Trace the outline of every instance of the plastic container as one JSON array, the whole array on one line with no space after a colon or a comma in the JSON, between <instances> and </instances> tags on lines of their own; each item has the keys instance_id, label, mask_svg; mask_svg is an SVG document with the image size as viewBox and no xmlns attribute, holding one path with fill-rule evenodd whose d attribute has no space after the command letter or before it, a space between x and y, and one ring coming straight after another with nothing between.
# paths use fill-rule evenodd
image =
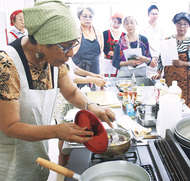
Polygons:
<instances>
[{"instance_id":1,"label":"plastic container","mask_svg":"<svg viewBox=\"0 0 190 181\"><path fill-rule=\"evenodd\" d=\"M168 87L166 83L165 84L165 79L160 79L160 81L155 84L154 89L156 102L159 102L159 98L164 95L168 93Z\"/></svg>"},{"instance_id":2,"label":"plastic container","mask_svg":"<svg viewBox=\"0 0 190 181\"><path fill-rule=\"evenodd\" d=\"M180 100L179 96L172 94L167 94L160 97L159 106L159 110L156 125L156 129L158 133L161 137L165 138L165 135L166 129L170 129L172 133L173 131L174 133L174 129L176 125L182 118L182 104Z\"/></svg>"},{"instance_id":3,"label":"plastic container","mask_svg":"<svg viewBox=\"0 0 190 181\"><path fill-rule=\"evenodd\" d=\"M134 118L135 116L135 112L132 102L130 95L128 93L128 99L126 103L126 113L130 118Z\"/></svg>"},{"instance_id":4,"label":"plastic container","mask_svg":"<svg viewBox=\"0 0 190 181\"><path fill-rule=\"evenodd\" d=\"M174 94L177 95L181 98L182 94L182 89L177 85L177 81L173 80L175 81L172 81L172 85L169 87L168 91L170 94Z\"/></svg>"}]
</instances>

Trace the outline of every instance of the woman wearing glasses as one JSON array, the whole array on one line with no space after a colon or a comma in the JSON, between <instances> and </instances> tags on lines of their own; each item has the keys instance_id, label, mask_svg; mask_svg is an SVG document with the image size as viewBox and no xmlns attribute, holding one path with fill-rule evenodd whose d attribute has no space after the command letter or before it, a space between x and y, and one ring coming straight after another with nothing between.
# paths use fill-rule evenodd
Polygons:
<instances>
[{"instance_id":1,"label":"woman wearing glasses","mask_svg":"<svg viewBox=\"0 0 190 181\"><path fill-rule=\"evenodd\" d=\"M80 21L80 27L79 31L80 35L80 46L76 47L74 50L73 62L78 66L83 69L94 73L99 74L100 72L99 61L99 57L102 51L103 47L103 36L101 32L94 28L92 24L94 13L93 9L89 7L81 7L81 5L78 9L77 15Z\"/></svg>"},{"instance_id":2,"label":"woman wearing glasses","mask_svg":"<svg viewBox=\"0 0 190 181\"><path fill-rule=\"evenodd\" d=\"M81 137L81 135L93 135L93 131L85 131L85 128L80 127L74 123L66 123L54 125L50 125L57 93L59 88L62 95L73 105L81 109L88 109L97 115L102 121L106 121L112 127L110 120L114 121L115 115L109 108L98 107L95 103L90 102L86 96L75 86L69 77L65 64L69 58L73 56L73 51L72 49L76 42L78 36L77 31L77 26L74 18L70 10L62 1L56 0L42 1L37 1L33 7L24 9L23 12L25 21L25 25L29 33L29 36L25 36L16 40L6 47L0 53L0 137L0 180L18 181L35 180L43 181L48 180L49 170L45 168L40 168L35 162L38 157L49 159L48 152L48 139L55 138L68 141L82 143L92 140L94 137Z\"/></svg>"},{"instance_id":3,"label":"woman wearing glasses","mask_svg":"<svg viewBox=\"0 0 190 181\"><path fill-rule=\"evenodd\" d=\"M190 79L188 78L190 74L190 36L189 38L187 34L190 24L190 16L188 13L184 12L180 12L174 16L173 20L172 20L176 27L177 34L171 36L165 39L176 39L177 45L178 56L179 58L178 60L174 60L172 61L173 65L171 66L167 66L163 67L162 61L161 57L159 58L157 75L152 77L152 78L157 79L161 78L162 69L163 71L164 69L164 75L166 80L166 84L170 86L172 85L172 81L175 80L178 82L178 86L182 89L182 97L185 101L185 102L190 108Z\"/></svg>"}]
</instances>

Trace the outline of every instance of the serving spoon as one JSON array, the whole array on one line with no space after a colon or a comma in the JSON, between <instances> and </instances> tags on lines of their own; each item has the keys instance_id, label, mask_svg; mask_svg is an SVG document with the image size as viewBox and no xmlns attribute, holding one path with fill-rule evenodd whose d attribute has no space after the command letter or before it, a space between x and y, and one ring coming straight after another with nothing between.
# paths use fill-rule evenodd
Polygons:
<instances>
[{"instance_id":1,"label":"serving spoon","mask_svg":"<svg viewBox=\"0 0 190 181\"><path fill-rule=\"evenodd\" d=\"M119 136L114 129L113 127L112 129L112 133L114 133L112 135L113 141L111 142L117 144L115 145L120 144L119 137Z\"/></svg>"}]
</instances>

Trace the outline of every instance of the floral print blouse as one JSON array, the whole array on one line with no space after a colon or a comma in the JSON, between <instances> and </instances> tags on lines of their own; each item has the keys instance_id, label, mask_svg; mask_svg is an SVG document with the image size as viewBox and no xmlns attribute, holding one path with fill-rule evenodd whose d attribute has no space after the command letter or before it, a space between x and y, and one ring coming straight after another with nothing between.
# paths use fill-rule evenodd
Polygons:
<instances>
[{"instance_id":1,"label":"floral print blouse","mask_svg":"<svg viewBox=\"0 0 190 181\"><path fill-rule=\"evenodd\" d=\"M0 54L0 99L3 100L15 100L19 99L20 93L20 80L19 75L15 66L12 60L5 52L1 51ZM30 71L32 78L33 88L36 90L45 90L52 89L53 85L52 84L51 67L48 63L46 69L44 69L40 68L33 64L28 61L28 63ZM58 78L64 77L67 73L67 66L63 64L63 65L59 67L59 73Z\"/></svg>"},{"instance_id":2,"label":"floral print blouse","mask_svg":"<svg viewBox=\"0 0 190 181\"><path fill-rule=\"evenodd\" d=\"M129 49L127 41L125 37L126 36L122 37L121 37L116 46L113 59L113 63L112 61L113 66L117 68L118 70L120 67L120 62L122 61L126 61L123 51L123 50L128 49ZM139 35L139 46L142 50L142 55L147 57L152 58L150 53L148 40L145 36ZM134 42L130 42L131 49L132 48L137 48L137 46L138 42L136 41ZM149 62L147 65L148 65L151 63Z\"/></svg>"}]
</instances>

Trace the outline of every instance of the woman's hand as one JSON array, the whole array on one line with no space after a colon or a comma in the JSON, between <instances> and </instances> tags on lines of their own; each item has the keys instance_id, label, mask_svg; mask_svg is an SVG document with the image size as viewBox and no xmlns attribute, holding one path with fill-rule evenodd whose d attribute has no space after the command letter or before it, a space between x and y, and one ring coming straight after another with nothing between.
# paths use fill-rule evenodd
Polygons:
<instances>
[{"instance_id":1,"label":"woman's hand","mask_svg":"<svg viewBox=\"0 0 190 181\"><path fill-rule=\"evenodd\" d=\"M150 64L151 67L156 67L157 66L158 58L153 58Z\"/></svg>"},{"instance_id":2,"label":"woman's hand","mask_svg":"<svg viewBox=\"0 0 190 181\"><path fill-rule=\"evenodd\" d=\"M98 78L93 78L93 83L100 87L103 87L106 83L106 81L102 79Z\"/></svg>"},{"instance_id":3,"label":"woman's hand","mask_svg":"<svg viewBox=\"0 0 190 181\"><path fill-rule=\"evenodd\" d=\"M140 64L144 63L148 63L151 59L149 57L141 56L139 57L139 61L142 63Z\"/></svg>"},{"instance_id":4,"label":"woman's hand","mask_svg":"<svg viewBox=\"0 0 190 181\"><path fill-rule=\"evenodd\" d=\"M114 51L110 51L109 50L108 55L113 57L114 55Z\"/></svg>"},{"instance_id":5,"label":"woman's hand","mask_svg":"<svg viewBox=\"0 0 190 181\"><path fill-rule=\"evenodd\" d=\"M162 72L158 70L156 75L154 75L150 78L153 79L160 79L161 78L161 74Z\"/></svg>"},{"instance_id":6,"label":"woman's hand","mask_svg":"<svg viewBox=\"0 0 190 181\"><path fill-rule=\"evenodd\" d=\"M90 76L94 78L98 78L103 79L103 75L102 74L98 74L92 73L90 71Z\"/></svg>"},{"instance_id":7,"label":"woman's hand","mask_svg":"<svg viewBox=\"0 0 190 181\"><path fill-rule=\"evenodd\" d=\"M92 104L88 105L88 110L92 112L98 117L99 117L102 122L106 122L112 129L113 127L113 126L111 122L113 122L115 119L115 113L108 107L97 106L96 104Z\"/></svg>"},{"instance_id":8,"label":"woman's hand","mask_svg":"<svg viewBox=\"0 0 190 181\"><path fill-rule=\"evenodd\" d=\"M174 66L179 67L189 67L189 62L185 62L180 60L173 60L172 63Z\"/></svg>"},{"instance_id":9,"label":"woman's hand","mask_svg":"<svg viewBox=\"0 0 190 181\"><path fill-rule=\"evenodd\" d=\"M83 128L74 123L64 123L56 125L57 126L57 130L56 132L57 138L70 142L84 143L93 139L93 132L91 131L85 131L86 127ZM89 137L85 137L84 135L88 136Z\"/></svg>"},{"instance_id":10,"label":"woman's hand","mask_svg":"<svg viewBox=\"0 0 190 181\"><path fill-rule=\"evenodd\" d=\"M135 67L136 66L142 64L142 62L138 59L132 59L128 61L128 65Z\"/></svg>"}]
</instances>

